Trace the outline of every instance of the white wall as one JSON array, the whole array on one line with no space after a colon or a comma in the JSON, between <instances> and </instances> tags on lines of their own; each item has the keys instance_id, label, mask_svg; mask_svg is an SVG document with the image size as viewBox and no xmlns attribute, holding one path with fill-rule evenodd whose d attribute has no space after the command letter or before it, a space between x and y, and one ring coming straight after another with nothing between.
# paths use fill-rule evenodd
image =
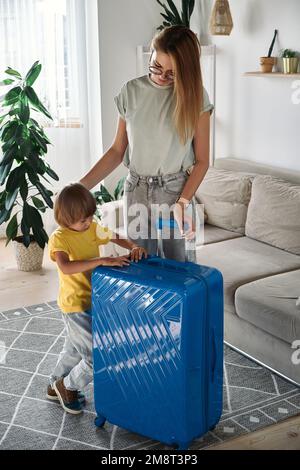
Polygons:
<instances>
[{"instance_id":1,"label":"white wall","mask_svg":"<svg viewBox=\"0 0 300 470\"><path fill-rule=\"evenodd\" d=\"M291 78L266 78L244 77L243 72L260 70L259 57L267 55L275 28L279 31L272 55L277 56L281 48L290 48L300 51L300 0L229 0L234 23L234 28L230 36L213 36L213 41L217 46L217 101L216 157L234 156L282 167L300 170L300 134L299 130L300 120L300 104L293 104L292 99L293 90L291 85L296 81ZM300 82L297 89L300 90Z\"/></svg>"},{"instance_id":2,"label":"white wall","mask_svg":"<svg viewBox=\"0 0 300 470\"><path fill-rule=\"evenodd\" d=\"M243 76L243 72L259 70L259 57L267 54L275 28L279 29L279 36L275 44L273 55L277 55L280 48L287 47L300 50L300 0L229 0L234 23L234 28L230 36L209 36L208 31L208 23L214 0L199 0L196 4L191 26L194 31L201 33L201 43L206 44L213 43L217 45L217 55L216 158L234 156L288 168L300 169L299 147L300 143L300 106L292 103L292 78L252 78ZM161 8L155 0L99 0L100 56L101 78L103 151L107 150L114 138L117 121L117 114L113 98L124 82L134 77L136 68L136 45L141 44L148 44L161 21L160 13ZM127 173L122 165L106 181L107 187L113 187L120 176ZM176 0L177 6L182 3Z\"/></svg>"}]
</instances>

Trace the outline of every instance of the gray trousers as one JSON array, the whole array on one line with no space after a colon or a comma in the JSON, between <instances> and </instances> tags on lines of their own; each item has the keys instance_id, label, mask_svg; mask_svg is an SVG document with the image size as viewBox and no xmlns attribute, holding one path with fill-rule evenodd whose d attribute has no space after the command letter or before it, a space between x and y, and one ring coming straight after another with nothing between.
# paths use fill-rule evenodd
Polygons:
<instances>
[{"instance_id":1,"label":"gray trousers","mask_svg":"<svg viewBox=\"0 0 300 470\"><path fill-rule=\"evenodd\" d=\"M141 176L130 170L126 179L124 189L125 220L126 236L132 240L140 246L144 247L150 255L154 255L158 254L158 240L159 234L156 229L156 223L159 216L166 219L174 218L174 214L170 210L180 195L189 175L184 171L162 176ZM189 261L196 262L195 241L189 242L188 250L184 239L178 236L178 231L170 230L168 233L164 232L162 238L162 243L163 253L166 258L174 259L178 261ZM197 214L194 197L190 205L191 211L191 215L197 223Z\"/></svg>"},{"instance_id":2,"label":"gray trousers","mask_svg":"<svg viewBox=\"0 0 300 470\"><path fill-rule=\"evenodd\" d=\"M92 336L92 317L88 310L87 312L63 314L63 318L66 326L67 333L63 349L60 354L56 365L50 377L50 384L53 385L54 381L64 376L64 385L69 390L81 390L93 380L93 357L92 353L93 349Z\"/></svg>"}]
</instances>

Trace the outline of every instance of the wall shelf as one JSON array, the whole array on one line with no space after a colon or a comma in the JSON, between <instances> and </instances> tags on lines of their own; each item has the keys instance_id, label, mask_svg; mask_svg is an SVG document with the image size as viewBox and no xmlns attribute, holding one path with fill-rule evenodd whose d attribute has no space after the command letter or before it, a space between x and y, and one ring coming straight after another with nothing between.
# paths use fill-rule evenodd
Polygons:
<instances>
[{"instance_id":1,"label":"wall shelf","mask_svg":"<svg viewBox=\"0 0 300 470\"><path fill-rule=\"evenodd\" d=\"M244 76L264 77L282 77L289 78L293 77L293 78L297 77L300 78L300 73L286 74L285 74L282 72L276 72L266 73L258 71L254 72L246 72L245 71Z\"/></svg>"}]
</instances>

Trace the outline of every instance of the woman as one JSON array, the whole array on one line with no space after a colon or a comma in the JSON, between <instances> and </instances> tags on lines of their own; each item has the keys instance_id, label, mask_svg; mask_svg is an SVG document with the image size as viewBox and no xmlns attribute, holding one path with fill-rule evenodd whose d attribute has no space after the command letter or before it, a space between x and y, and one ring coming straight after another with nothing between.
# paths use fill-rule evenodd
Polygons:
<instances>
[{"instance_id":1,"label":"woman","mask_svg":"<svg viewBox=\"0 0 300 470\"><path fill-rule=\"evenodd\" d=\"M178 231L171 231L163 240L163 250L166 257L184 261L186 257L185 239L194 241L195 246L196 211L193 196L204 177L209 166L210 115L213 107L203 86L200 64L200 44L195 34L189 29L183 26L171 26L163 30L154 37L151 44L151 56L149 64L149 74L129 81L122 88L115 101L119 114L118 126L114 142L107 152L80 182L90 189L106 177L122 162L127 166L129 170L124 189L125 212L127 236L146 249L149 254L156 254L157 250L156 224L158 217L175 219L180 229L180 237ZM195 261L195 250L189 250L189 260ZM186 215L189 208L192 216Z\"/></svg>"}]
</instances>

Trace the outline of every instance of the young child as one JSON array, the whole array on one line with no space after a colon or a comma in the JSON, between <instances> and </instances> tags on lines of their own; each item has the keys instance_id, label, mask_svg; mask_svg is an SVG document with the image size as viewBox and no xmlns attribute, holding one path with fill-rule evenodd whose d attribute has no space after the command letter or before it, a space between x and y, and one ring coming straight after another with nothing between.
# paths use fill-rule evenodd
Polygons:
<instances>
[{"instance_id":1,"label":"young child","mask_svg":"<svg viewBox=\"0 0 300 470\"><path fill-rule=\"evenodd\" d=\"M65 187L58 195L55 202L54 211L55 219L59 226L49 238L49 254L51 259L57 263L59 278L59 286L58 305L62 311L67 333L64 346L50 379L47 391L47 398L53 400L59 400L64 410L70 414L81 414L84 395L80 391L93 380L92 337L91 294L91 271L98 266L127 266L132 261L137 261L147 254L145 250L128 240L119 238L108 229L100 226L92 219L96 209L95 200L90 192L80 183L72 183ZM110 241L130 250L130 255L115 257L102 257L98 247Z\"/></svg>"}]
</instances>

